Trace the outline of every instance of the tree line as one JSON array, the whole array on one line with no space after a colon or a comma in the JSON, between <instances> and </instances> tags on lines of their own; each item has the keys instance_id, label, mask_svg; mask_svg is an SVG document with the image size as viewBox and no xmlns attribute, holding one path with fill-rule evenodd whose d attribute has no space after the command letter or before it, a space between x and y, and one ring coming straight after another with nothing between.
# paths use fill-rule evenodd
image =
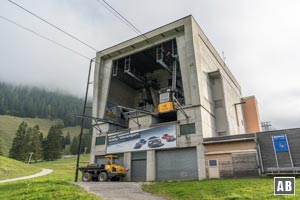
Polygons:
<instances>
[{"instance_id":1,"label":"tree line","mask_svg":"<svg viewBox=\"0 0 300 200\"><path fill-rule=\"evenodd\" d=\"M0 156L3 156L2 147L2 142L0 137Z\"/></svg>"},{"instance_id":2,"label":"tree line","mask_svg":"<svg viewBox=\"0 0 300 200\"><path fill-rule=\"evenodd\" d=\"M0 82L0 115L11 115L21 117L27 117L36 118L34 117L53 119L62 119L65 126L69 126L80 125L82 119L75 117L82 114L83 103L83 99L70 95L59 92L54 92L39 88L35 87L21 86L16 86ZM89 128L91 124L91 121L87 119L84 125L85 128ZM87 109L88 114L86 115L91 115L91 111Z\"/></svg>"},{"instance_id":3,"label":"tree line","mask_svg":"<svg viewBox=\"0 0 300 200\"><path fill-rule=\"evenodd\" d=\"M63 126L60 124L52 126L49 130L47 137L43 138L43 133L40 132L38 125L30 127L23 121L19 126L15 136L13 140L12 146L9 153L9 157L21 161L27 161L31 154L31 159L35 161L42 160L55 160L61 158L63 153L63 149L69 148L67 152L69 152L72 154L77 154L79 144L78 137L73 137L72 141L69 133L64 137L62 130ZM83 153L83 152L88 153L90 152L91 140L91 130L89 133L83 135L82 139L82 143L80 152ZM1 149L1 143L0 145L0 151ZM87 147L87 149L84 148Z\"/></svg>"}]
</instances>

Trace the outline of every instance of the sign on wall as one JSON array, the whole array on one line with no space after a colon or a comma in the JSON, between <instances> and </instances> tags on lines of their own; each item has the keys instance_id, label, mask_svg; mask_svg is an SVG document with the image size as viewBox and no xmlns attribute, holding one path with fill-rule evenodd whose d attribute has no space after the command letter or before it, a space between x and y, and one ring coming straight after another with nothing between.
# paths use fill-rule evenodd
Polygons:
<instances>
[{"instance_id":1,"label":"sign on wall","mask_svg":"<svg viewBox=\"0 0 300 200\"><path fill-rule=\"evenodd\" d=\"M276 153L281 152L288 152L289 150L289 149L286 136L285 134L280 134L282 135L276 135L272 136L272 138L274 146Z\"/></svg>"},{"instance_id":2,"label":"sign on wall","mask_svg":"<svg viewBox=\"0 0 300 200\"><path fill-rule=\"evenodd\" d=\"M176 124L171 124L173 125L168 125L139 130L131 131L124 132L111 135L108 136L107 149L107 153L117 153L135 151L139 151L153 149L159 149L176 147Z\"/></svg>"}]
</instances>

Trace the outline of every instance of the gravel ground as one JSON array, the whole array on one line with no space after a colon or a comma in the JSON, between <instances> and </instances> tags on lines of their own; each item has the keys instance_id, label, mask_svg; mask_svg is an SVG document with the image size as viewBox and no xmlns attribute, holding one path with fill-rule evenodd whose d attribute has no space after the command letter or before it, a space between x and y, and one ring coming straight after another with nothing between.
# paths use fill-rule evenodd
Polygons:
<instances>
[{"instance_id":1,"label":"gravel ground","mask_svg":"<svg viewBox=\"0 0 300 200\"><path fill-rule=\"evenodd\" d=\"M78 182L76 183L72 183L79 186L85 189L87 192L96 194L105 200L164 200L164 198L147 193L141 190L141 183L129 182Z\"/></svg>"}]
</instances>

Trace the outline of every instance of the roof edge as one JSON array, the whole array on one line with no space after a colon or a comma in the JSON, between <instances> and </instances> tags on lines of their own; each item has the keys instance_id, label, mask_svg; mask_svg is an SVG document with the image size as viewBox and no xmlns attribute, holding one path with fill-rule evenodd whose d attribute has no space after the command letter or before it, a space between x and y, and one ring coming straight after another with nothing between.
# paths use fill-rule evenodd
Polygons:
<instances>
[{"instance_id":1,"label":"roof edge","mask_svg":"<svg viewBox=\"0 0 300 200\"><path fill-rule=\"evenodd\" d=\"M110 49L114 48L128 42L132 40L135 40L139 38L144 38L145 35L149 34L165 27L178 22L188 18L193 18L193 17L191 14L186 16L171 22L154 29L153 29L142 34L129 39L124 41L111 46L106 48L99 51L97 51L97 55L98 53L106 55L105 54L104 52L109 50Z\"/></svg>"}]
</instances>

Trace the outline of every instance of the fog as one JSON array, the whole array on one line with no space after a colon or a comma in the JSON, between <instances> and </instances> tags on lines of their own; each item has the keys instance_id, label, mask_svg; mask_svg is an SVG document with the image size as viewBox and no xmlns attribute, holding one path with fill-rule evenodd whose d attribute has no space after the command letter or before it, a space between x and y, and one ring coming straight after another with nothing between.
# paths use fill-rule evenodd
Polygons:
<instances>
[{"instance_id":1,"label":"fog","mask_svg":"<svg viewBox=\"0 0 300 200\"><path fill-rule=\"evenodd\" d=\"M130 0L125 1L117 0L107 1L125 16L143 32L149 31L160 26L186 16L192 14L219 53L223 51L226 58L225 61L242 87L243 96L255 95L258 101L262 121L271 121L274 128L286 128L299 127L300 101L300 83L298 79L300 60L296 57L300 49L300 1L264 1L252 0L237 1L229 0L225 1L179 0L150 1ZM0 18L0 53L1 57L0 72L0 80L10 83L44 87L53 90L59 89L81 97L84 97L89 62L90 61L18 27ZM19 4L72 34L99 50L103 49L136 36L136 34L95 0L88 1L76 0L49 0L45 1L31 0L14 0ZM96 57L94 51L56 30L25 12L7 1L0 1L0 15L16 22L50 38L90 58Z\"/></svg>"}]
</instances>

